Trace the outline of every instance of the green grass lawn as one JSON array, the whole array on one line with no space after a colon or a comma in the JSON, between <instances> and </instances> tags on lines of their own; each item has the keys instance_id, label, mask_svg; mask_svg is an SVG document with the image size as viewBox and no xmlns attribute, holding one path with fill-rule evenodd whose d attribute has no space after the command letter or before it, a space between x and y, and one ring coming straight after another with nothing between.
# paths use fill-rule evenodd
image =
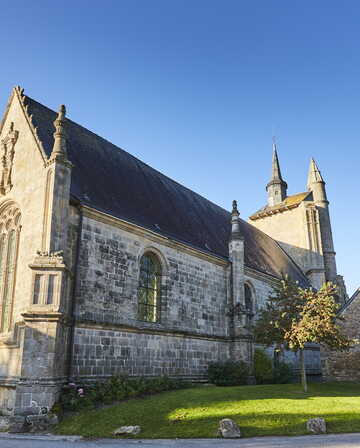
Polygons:
<instances>
[{"instance_id":1,"label":"green grass lawn","mask_svg":"<svg viewBox=\"0 0 360 448\"><path fill-rule=\"evenodd\" d=\"M306 434L306 419L313 417L324 417L328 424L328 433L360 431L360 383L327 383L325 384L310 384L308 393L304 394L298 384L225 387L205 386L163 393L140 399L134 399L112 406L98 410L84 411L77 415L63 420L55 431L59 434L74 434L90 437L112 437L112 431L121 425L140 425L142 430L137 438L215 438L219 419L228 417L236 421L245 437L273 435L295 435Z\"/></svg>"}]
</instances>

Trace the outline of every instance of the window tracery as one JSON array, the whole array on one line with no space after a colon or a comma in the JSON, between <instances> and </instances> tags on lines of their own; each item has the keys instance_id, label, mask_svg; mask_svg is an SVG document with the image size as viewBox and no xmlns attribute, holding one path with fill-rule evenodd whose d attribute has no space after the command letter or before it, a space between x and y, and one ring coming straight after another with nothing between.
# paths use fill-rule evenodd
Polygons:
<instances>
[{"instance_id":1,"label":"window tracery","mask_svg":"<svg viewBox=\"0 0 360 448\"><path fill-rule=\"evenodd\" d=\"M0 212L0 333L9 331L11 325L13 301L16 277L17 259L19 240L21 225L21 213L15 204L10 204Z\"/></svg>"}]
</instances>

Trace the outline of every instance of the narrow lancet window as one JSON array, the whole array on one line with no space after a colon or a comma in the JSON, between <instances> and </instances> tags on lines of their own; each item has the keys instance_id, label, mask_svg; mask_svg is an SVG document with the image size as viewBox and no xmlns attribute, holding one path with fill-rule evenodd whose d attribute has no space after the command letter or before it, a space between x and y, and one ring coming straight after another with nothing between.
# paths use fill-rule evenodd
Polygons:
<instances>
[{"instance_id":1,"label":"narrow lancet window","mask_svg":"<svg viewBox=\"0 0 360 448\"><path fill-rule=\"evenodd\" d=\"M160 318L161 281L161 265L156 255L149 253L143 255L140 261L140 270L138 294L138 316L139 320L150 322L158 322Z\"/></svg>"},{"instance_id":2,"label":"narrow lancet window","mask_svg":"<svg viewBox=\"0 0 360 448\"><path fill-rule=\"evenodd\" d=\"M252 293L251 289L249 285L245 283L245 299L246 317L247 325L251 325L252 323L253 318L254 314L253 309L253 300Z\"/></svg>"}]
</instances>

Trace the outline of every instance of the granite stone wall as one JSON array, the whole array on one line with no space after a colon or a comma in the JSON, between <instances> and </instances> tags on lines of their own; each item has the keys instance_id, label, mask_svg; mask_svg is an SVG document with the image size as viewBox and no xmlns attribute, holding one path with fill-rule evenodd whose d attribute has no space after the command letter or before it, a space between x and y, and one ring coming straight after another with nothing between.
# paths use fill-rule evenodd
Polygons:
<instances>
[{"instance_id":1,"label":"granite stone wall","mask_svg":"<svg viewBox=\"0 0 360 448\"><path fill-rule=\"evenodd\" d=\"M354 381L360 381L360 344L356 343L351 350L345 352L322 349L322 359L324 374L329 380ZM341 315L344 320L340 324L349 338L359 341L360 339L360 328L359 324L360 316L360 288L351 298L347 306L342 310Z\"/></svg>"},{"instance_id":2,"label":"granite stone wall","mask_svg":"<svg viewBox=\"0 0 360 448\"><path fill-rule=\"evenodd\" d=\"M220 336L228 335L227 322L227 267L225 263L221 266L147 239L85 217L84 219L79 262L75 313L77 320L131 325L136 327L147 325L137 319L137 303L139 268L139 260L144 252L151 251L157 255L162 265L161 310L161 318L159 324L150 324L150 328L174 329Z\"/></svg>"},{"instance_id":3,"label":"granite stone wall","mask_svg":"<svg viewBox=\"0 0 360 448\"><path fill-rule=\"evenodd\" d=\"M32 298L32 273L29 266L33 261L37 251L43 249L44 206L46 197L46 182L48 169L44 164L44 159L35 139L29 123L24 113L21 101L15 95L3 123L0 139L5 138L12 124L18 133L18 138L14 148L14 155L12 171L12 179L13 187L4 195L0 195L0 208L14 202L21 212L21 228L17 261L15 289L13 294L11 324L10 331L0 335L0 408L14 408L16 399L16 391L15 387L21 375L23 350L21 345L24 325L22 314L29 309ZM34 368L36 364L34 360Z\"/></svg>"},{"instance_id":4,"label":"granite stone wall","mask_svg":"<svg viewBox=\"0 0 360 448\"><path fill-rule=\"evenodd\" d=\"M105 377L116 374L125 374L137 376L149 376L166 375L192 379L205 377L209 362L225 359L229 356L229 345L227 341L203 339L180 335L140 333L121 330L110 330L90 328L76 328L74 346L73 367L72 372L74 377L79 378Z\"/></svg>"},{"instance_id":5,"label":"granite stone wall","mask_svg":"<svg viewBox=\"0 0 360 448\"><path fill-rule=\"evenodd\" d=\"M76 292L75 315L77 323L72 360L72 371L74 376L108 375L125 371L133 375L155 375L164 374L184 376L200 376L204 374L207 364L213 360L229 357L226 339L229 335L228 314L228 268L226 262L217 264L135 234L85 216L83 222ZM143 322L137 319L139 259L147 250L157 255L162 265L161 294L161 320L156 323Z\"/></svg>"}]
</instances>

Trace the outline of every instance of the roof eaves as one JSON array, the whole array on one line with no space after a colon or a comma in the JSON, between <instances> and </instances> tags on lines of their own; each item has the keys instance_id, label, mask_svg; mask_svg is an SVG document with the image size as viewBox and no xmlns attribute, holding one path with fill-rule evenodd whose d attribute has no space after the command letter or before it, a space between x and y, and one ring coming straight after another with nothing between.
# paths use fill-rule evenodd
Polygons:
<instances>
[{"instance_id":1,"label":"roof eaves","mask_svg":"<svg viewBox=\"0 0 360 448\"><path fill-rule=\"evenodd\" d=\"M137 223L128 219L129 218L125 219L119 216L110 215L107 211L97 206L91 205L84 202L80 202L80 205L89 209L91 209L109 217L114 218L121 221L126 224L139 228L168 240L177 242L183 245L196 250L206 255L210 255L219 259L223 261L229 261L229 258L221 255L217 253L210 250L204 249L198 246L192 244L186 241L180 239L170 233L159 230L160 229L155 230L143 225ZM77 198L74 197L76 202L79 203Z\"/></svg>"}]
</instances>

